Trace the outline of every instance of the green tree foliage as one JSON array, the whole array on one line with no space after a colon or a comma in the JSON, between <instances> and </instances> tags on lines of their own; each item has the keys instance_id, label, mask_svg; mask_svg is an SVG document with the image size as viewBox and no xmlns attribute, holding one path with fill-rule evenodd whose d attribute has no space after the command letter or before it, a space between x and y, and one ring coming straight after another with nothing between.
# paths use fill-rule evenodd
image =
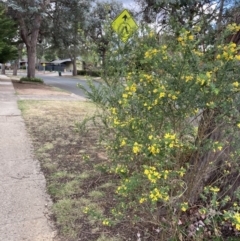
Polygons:
<instances>
[{"instance_id":1,"label":"green tree foliage","mask_svg":"<svg viewBox=\"0 0 240 241\"><path fill-rule=\"evenodd\" d=\"M148 0L134 0L139 4L141 8L141 14L143 22L154 23L158 30L160 35L162 29L168 29L169 32L173 32L177 35L182 27L191 29L194 26L200 24L204 27L201 28L202 33L207 33L206 37L208 38L209 42L204 44L214 44L219 35L224 29L227 23L239 23L239 18L238 11L239 5L238 1L229 0L219 0L215 1L209 0L185 0L168 1L160 0L156 1ZM178 25L174 24L178 21ZM239 37L236 41L239 41Z\"/></svg>"},{"instance_id":2,"label":"green tree foliage","mask_svg":"<svg viewBox=\"0 0 240 241\"><path fill-rule=\"evenodd\" d=\"M0 63L5 63L10 60L14 60L17 56L17 49L14 42L14 37L16 37L17 33L17 28L15 24L10 18L6 16L6 10L1 4L0 7Z\"/></svg>"},{"instance_id":3,"label":"green tree foliage","mask_svg":"<svg viewBox=\"0 0 240 241\"><path fill-rule=\"evenodd\" d=\"M20 35L27 48L28 65L28 69L27 76L30 77L35 77L36 48L37 44L42 20L46 15L47 9L50 5L50 0L10 0L6 1L2 0L0 2L4 3L8 8L8 13L19 26Z\"/></svg>"},{"instance_id":4,"label":"green tree foliage","mask_svg":"<svg viewBox=\"0 0 240 241\"><path fill-rule=\"evenodd\" d=\"M116 1L100 1L102 2L97 2L95 6L91 9L91 12L88 18L88 24L86 30L86 35L88 39L93 45L96 51L102 62L103 67L104 69L105 59L106 55L110 48L110 43L112 40L112 35L113 33L111 28L111 24L112 22L115 18L123 9L123 8L122 4Z\"/></svg>"},{"instance_id":5,"label":"green tree foliage","mask_svg":"<svg viewBox=\"0 0 240 241\"><path fill-rule=\"evenodd\" d=\"M53 24L51 26L52 40L52 44L53 48L57 50L59 56L62 56L66 58L71 58L73 65L73 75L77 75L76 62L78 56L81 56L82 50L83 52L85 42L85 38L83 33L83 29L87 28L87 19L89 16L89 12L92 5L94 1L90 1L84 0L86 1L73 0L71 1L61 0L55 2L52 13Z\"/></svg>"}]
</instances>

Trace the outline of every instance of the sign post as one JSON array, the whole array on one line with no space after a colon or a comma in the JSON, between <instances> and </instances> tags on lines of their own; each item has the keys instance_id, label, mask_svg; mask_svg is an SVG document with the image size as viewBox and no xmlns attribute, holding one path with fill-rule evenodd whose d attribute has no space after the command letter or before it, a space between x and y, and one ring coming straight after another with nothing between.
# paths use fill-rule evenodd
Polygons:
<instances>
[{"instance_id":1,"label":"sign post","mask_svg":"<svg viewBox=\"0 0 240 241\"><path fill-rule=\"evenodd\" d=\"M44 75L45 73L45 68L46 64L44 63L43 63Z\"/></svg>"},{"instance_id":2,"label":"sign post","mask_svg":"<svg viewBox=\"0 0 240 241\"><path fill-rule=\"evenodd\" d=\"M118 15L112 23L111 25L113 30L117 33L123 42L125 43L137 29L138 27L135 21L131 15L130 15L129 11L125 9Z\"/></svg>"}]
</instances>

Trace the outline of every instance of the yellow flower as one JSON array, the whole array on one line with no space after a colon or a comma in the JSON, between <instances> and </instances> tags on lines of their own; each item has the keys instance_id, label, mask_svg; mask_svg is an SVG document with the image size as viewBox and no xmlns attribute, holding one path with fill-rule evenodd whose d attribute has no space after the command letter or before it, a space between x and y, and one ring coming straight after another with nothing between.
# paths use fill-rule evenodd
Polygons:
<instances>
[{"instance_id":1,"label":"yellow flower","mask_svg":"<svg viewBox=\"0 0 240 241\"><path fill-rule=\"evenodd\" d=\"M123 139L120 145L120 147L121 147L126 145L126 141Z\"/></svg>"},{"instance_id":2,"label":"yellow flower","mask_svg":"<svg viewBox=\"0 0 240 241\"><path fill-rule=\"evenodd\" d=\"M133 147L132 150L134 154L138 154L141 150L141 145L136 142L135 142Z\"/></svg>"},{"instance_id":3,"label":"yellow flower","mask_svg":"<svg viewBox=\"0 0 240 241\"><path fill-rule=\"evenodd\" d=\"M163 196L157 188L154 189L154 190L150 192L150 197L153 202L158 201L158 200L163 198Z\"/></svg>"},{"instance_id":4,"label":"yellow flower","mask_svg":"<svg viewBox=\"0 0 240 241\"><path fill-rule=\"evenodd\" d=\"M128 94L123 94L122 97L124 98L128 98Z\"/></svg>"},{"instance_id":5,"label":"yellow flower","mask_svg":"<svg viewBox=\"0 0 240 241\"><path fill-rule=\"evenodd\" d=\"M131 85L133 86L130 87L130 91L135 92L136 92L137 88L136 84L135 83Z\"/></svg>"},{"instance_id":6,"label":"yellow flower","mask_svg":"<svg viewBox=\"0 0 240 241\"><path fill-rule=\"evenodd\" d=\"M117 112L116 108L112 108L111 110L112 114L116 115L117 113Z\"/></svg>"},{"instance_id":7,"label":"yellow flower","mask_svg":"<svg viewBox=\"0 0 240 241\"><path fill-rule=\"evenodd\" d=\"M233 217L234 221L233 225L235 225L237 230L240 230L240 213L235 213Z\"/></svg>"},{"instance_id":8,"label":"yellow flower","mask_svg":"<svg viewBox=\"0 0 240 241\"><path fill-rule=\"evenodd\" d=\"M239 85L240 84L236 81L237 82L232 83L233 86L237 88Z\"/></svg>"},{"instance_id":9,"label":"yellow flower","mask_svg":"<svg viewBox=\"0 0 240 241\"><path fill-rule=\"evenodd\" d=\"M169 139L174 140L176 139L176 134L174 134L166 133L164 136L165 139Z\"/></svg>"},{"instance_id":10,"label":"yellow flower","mask_svg":"<svg viewBox=\"0 0 240 241\"><path fill-rule=\"evenodd\" d=\"M170 143L169 146L171 148L175 147L174 146L174 143Z\"/></svg>"},{"instance_id":11,"label":"yellow flower","mask_svg":"<svg viewBox=\"0 0 240 241\"><path fill-rule=\"evenodd\" d=\"M154 155L160 152L159 148L158 147L157 149L155 144L150 146L149 145L148 150Z\"/></svg>"},{"instance_id":12,"label":"yellow flower","mask_svg":"<svg viewBox=\"0 0 240 241\"><path fill-rule=\"evenodd\" d=\"M87 207L86 206L83 210L83 213L87 214L89 212L89 208Z\"/></svg>"},{"instance_id":13,"label":"yellow flower","mask_svg":"<svg viewBox=\"0 0 240 241\"><path fill-rule=\"evenodd\" d=\"M240 29L240 25L238 25L235 23L231 24L230 23L227 27L228 30L232 32L238 32Z\"/></svg>"},{"instance_id":14,"label":"yellow flower","mask_svg":"<svg viewBox=\"0 0 240 241\"><path fill-rule=\"evenodd\" d=\"M185 76L185 81L187 82L193 80L193 76Z\"/></svg>"},{"instance_id":15,"label":"yellow flower","mask_svg":"<svg viewBox=\"0 0 240 241\"><path fill-rule=\"evenodd\" d=\"M193 35L189 35L188 38L188 39L192 41L194 38L194 36Z\"/></svg>"},{"instance_id":16,"label":"yellow flower","mask_svg":"<svg viewBox=\"0 0 240 241\"><path fill-rule=\"evenodd\" d=\"M237 125L240 129L240 123L239 123Z\"/></svg>"},{"instance_id":17,"label":"yellow flower","mask_svg":"<svg viewBox=\"0 0 240 241\"><path fill-rule=\"evenodd\" d=\"M210 187L210 189L209 190L215 193L219 192L221 190L217 187Z\"/></svg>"},{"instance_id":18,"label":"yellow flower","mask_svg":"<svg viewBox=\"0 0 240 241\"><path fill-rule=\"evenodd\" d=\"M109 224L110 224L108 220L103 220L102 224L105 226L109 226Z\"/></svg>"},{"instance_id":19,"label":"yellow flower","mask_svg":"<svg viewBox=\"0 0 240 241\"><path fill-rule=\"evenodd\" d=\"M148 137L150 141L151 140L153 139L153 135L151 135Z\"/></svg>"},{"instance_id":20,"label":"yellow flower","mask_svg":"<svg viewBox=\"0 0 240 241\"><path fill-rule=\"evenodd\" d=\"M146 201L146 198L141 198L139 201L140 205L141 204Z\"/></svg>"},{"instance_id":21,"label":"yellow flower","mask_svg":"<svg viewBox=\"0 0 240 241\"><path fill-rule=\"evenodd\" d=\"M163 172L164 177L165 181L167 179L169 172L170 171L166 170Z\"/></svg>"},{"instance_id":22,"label":"yellow flower","mask_svg":"<svg viewBox=\"0 0 240 241\"><path fill-rule=\"evenodd\" d=\"M204 214L206 214L206 210L207 209L203 208L199 210L199 213L203 215Z\"/></svg>"},{"instance_id":23,"label":"yellow flower","mask_svg":"<svg viewBox=\"0 0 240 241\"><path fill-rule=\"evenodd\" d=\"M165 97L166 94L163 92L162 92L159 94L159 98L161 98Z\"/></svg>"},{"instance_id":24,"label":"yellow flower","mask_svg":"<svg viewBox=\"0 0 240 241\"><path fill-rule=\"evenodd\" d=\"M215 105L213 101L208 102L210 103L206 103L206 106L210 107L214 107Z\"/></svg>"},{"instance_id":25,"label":"yellow flower","mask_svg":"<svg viewBox=\"0 0 240 241\"><path fill-rule=\"evenodd\" d=\"M178 171L179 176L182 177L185 175L186 170L182 167L181 167L180 171Z\"/></svg>"},{"instance_id":26,"label":"yellow flower","mask_svg":"<svg viewBox=\"0 0 240 241\"><path fill-rule=\"evenodd\" d=\"M194 31L199 32L200 32L201 28L200 26L194 26Z\"/></svg>"},{"instance_id":27,"label":"yellow flower","mask_svg":"<svg viewBox=\"0 0 240 241\"><path fill-rule=\"evenodd\" d=\"M223 147L222 146L218 146L217 149L221 151Z\"/></svg>"},{"instance_id":28,"label":"yellow flower","mask_svg":"<svg viewBox=\"0 0 240 241\"><path fill-rule=\"evenodd\" d=\"M167 48L166 44L165 46L164 44L162 47L163 50L166 50Z\"/></svg>"},{"instance_id":29,"label":"yellow flower","mask_svg":"<svg viewBox=\"0 0 240 241\"><path fill-rule=\"evenodd\" d=\"M236 55L235 58L236 60L240 60L240 55Z\"/></svg>"},{"instance_id":30,"label":"yellow flower","mask_svg":"<svg viewBox=\"0 0 240 241\"><path fill-rule=\"evenodd\" d=\"M182 37L178 37L177 39L180 43L181 41L182 43L183 39Z\"/></svg>"},{"instance_id":31,"label":"yellow flower","mask_svg":"<svg viewBox=\"0 0 240 241\"><path fill-rule=\"evenodd\" d=\"M114 123L115 125L119 125L120 123L117 118L114 118Z\"/></svg>"},{"instance_id":32,"label":"yellow flower","mask_svg":"<svg viewBox=\"0 0 240 241\"><path fill-rule=\"evenodd\" d=\"M206 75L208 78L211 78L212 72L207 72Z\"/></svg>"},{"instance_id":33,"label":"yellow flower","mask_svg":"<svg viewBox=\"0 0 240 241\"><path fill-rule=\"evenodd\" d=\"M158 171L157 172L155 167L148 167L144 170L144 174L146 175L150 182L154 183L158 182L156 181L161 178L161 175Z\"/></svg>"},{"instance_id":34,"label":"yellow flower","mask_svg":"<svg viewBox=\"0 0 240 241\"><path fill-rule=\"evenodd\" d=\"M181 203L181 209L184 213L188 208L188 202L183 202L185 203Z\"/></svg>"}]
</instances>

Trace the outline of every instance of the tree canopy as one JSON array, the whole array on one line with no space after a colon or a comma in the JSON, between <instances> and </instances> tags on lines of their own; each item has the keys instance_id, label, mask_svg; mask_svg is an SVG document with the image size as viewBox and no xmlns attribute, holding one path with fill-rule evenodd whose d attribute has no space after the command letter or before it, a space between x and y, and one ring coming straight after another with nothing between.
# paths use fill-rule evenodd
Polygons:
<instances>
[{"instance_id":1,"label":"tree canopy","mask_svg":"<svg viewBox=\"0 0 240 241\"><path fill-rule=\"evenodd\" d=\"M13 21L6 15L6 9L3 7L5 6L0 5L0 63L6 63L7 61L15 59L17 55L17 49L14 42L14 37L16 37L17 33L17 27Z\"/></svg>"}]
</instances>

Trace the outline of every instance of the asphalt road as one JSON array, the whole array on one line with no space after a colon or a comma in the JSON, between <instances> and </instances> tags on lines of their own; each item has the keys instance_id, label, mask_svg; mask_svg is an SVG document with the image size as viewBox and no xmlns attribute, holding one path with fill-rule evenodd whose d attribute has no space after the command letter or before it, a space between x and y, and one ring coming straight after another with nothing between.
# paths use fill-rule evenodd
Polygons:
<instances>
[{"instance_id":1,"label":"asphalt road","mask_svg":"<svg viewBox=\"0 0 240 241\"><path fill-rule=\"evenodd\" d=\"M71 78L71 77L64 76L64 75L60 77L58 76L51 76L42 74L40 75L38 74L35 76L43 79L45 84L60 88L67 91L83 97L85 97L86 96L84 92L84 91L77 87L77 84L80 84L89 89L88 86L87 82L84 80ZM94 82L97 87L99 84L98 82Z\"/></svg>"}]
</instances>

